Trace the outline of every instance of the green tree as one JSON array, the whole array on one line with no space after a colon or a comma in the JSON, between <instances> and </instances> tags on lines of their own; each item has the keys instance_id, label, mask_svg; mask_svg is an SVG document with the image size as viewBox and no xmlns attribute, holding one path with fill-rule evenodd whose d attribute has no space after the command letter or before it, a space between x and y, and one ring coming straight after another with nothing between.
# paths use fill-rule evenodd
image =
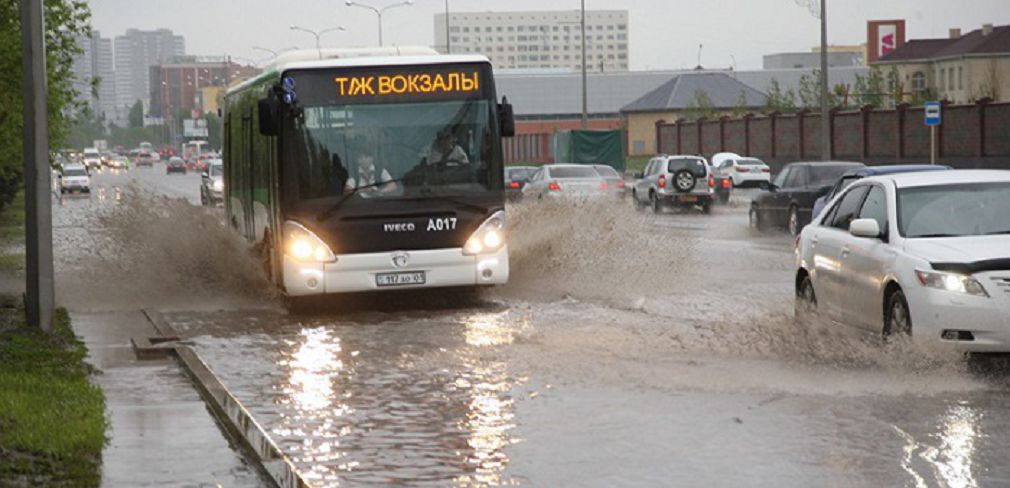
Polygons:
<instances>
[{"instance_id":1,"label":"green tree","mask_svg":"<svg viewBox=\"0 0 1010 488\"><path fill-rule=\"evenodd\" d=\"M887 81L884 75L878 67L871 67L867 75L856 74L853 90L853 102L861 106L864 105L872 105L876 107L888 107L888 98L891 94L887 87Z\"/></svg>"},{"instance_id":2,"label":"green tree","mask_svg":"<svg viewBox=\"0 0 1010 488\"><path fill-rule=\"evenodd\" d=\"M777 79L772 78L766 98L765 111L767 113L777 112L784 113L792 113L796 111L796 97L795 92L791 89L783 91Z\"/></svg>"},{"instance_id":3,"label":"green tree","mask_svg":"<svg viewBox=\"0 0 1010 488\"><path fill-rule=\"evenodd\" d=\"M733 115L736 117L741 117L745 115L749 110L745 89L744 91L742 88L739 94L735 105L733 109Z\"/></svg>"},{"instance_id":4,"label":"green tree","mask_svg":"<svg viewBox=\"0 0 1010 488\"><path fill-rule=\"evenodd\" d=\"M136 128L143 127L144 112L143 111L143 104L141 100L137 100L130 110L128 115L129 127Z\"/></svg>"},{"instance_id":5,"label":"green tree","mask_svg":"<svg viewBox=\"0 0 1010 488\"><path fill-rule=\"evenodd\" d=\"M90 33L90 10L86 1L80 0L44 0L44 6L49 130L51 148L60 148L64 146L72 121L72 115L83 107L75 101L77 94L73 88L72 59L80 50L76 43L77 36ZM20 10L18 0L0 0L0 84L3 88L0 92L0 209L10 202L18 190L22 180L22 141L23 119L22 94L22 64Z\"/></svg>"},{"instance_id":6,"label":"green tree","mask_svg":"<svg viewBox=\"0 0 1010 488\"><path fill-rule=\"evenodd\" d=\"M804 108L811 109L819 109L821 102L820 70L814 70L812 76L805 74L800 78L799 87L799 93L800 105ZM828 97L828 103L829 107L837 106L839 102L838 97L834 92L829 90Z\"/></svg>"}]
</instances>

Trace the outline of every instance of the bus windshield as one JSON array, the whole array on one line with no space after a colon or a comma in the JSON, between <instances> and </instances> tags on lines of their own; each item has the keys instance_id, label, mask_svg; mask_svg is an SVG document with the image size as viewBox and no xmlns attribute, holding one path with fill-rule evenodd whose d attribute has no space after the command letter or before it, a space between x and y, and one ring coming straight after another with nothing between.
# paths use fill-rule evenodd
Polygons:
<instances>
[{"instance_id":1,"label":"bus windshield","mask_svg":"<svg viewBox=\"0 0 1010 488\"><path fill-rule=\"evenodd\" d=\"M338 104L301 107L297 115L285 118L284 127L283 160L296 167L298 201L330 198L353 192L347 204L374 199L405 199L429 196L462 196L488 192L491 188L490 174L493 133L491 123L492 108L490 100L473 99L414 103Z\"/></svg>"}]
</instances>

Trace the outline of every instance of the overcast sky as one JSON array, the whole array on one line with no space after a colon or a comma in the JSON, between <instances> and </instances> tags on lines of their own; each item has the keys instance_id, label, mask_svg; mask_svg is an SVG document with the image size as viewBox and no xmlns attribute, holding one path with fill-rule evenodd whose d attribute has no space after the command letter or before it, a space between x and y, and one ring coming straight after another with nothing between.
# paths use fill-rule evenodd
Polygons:
<instances>
[{"instance_id":1,"label":"overcast sky","mask_svg":"<svg viewBox=\"0 0 1010 488\"><path fill-rule=\"evenodd\" d=\"M735 57L737 69L760 69L763 54L791 51L806 51L819 42L818 21L794 0L587 0L587 9L625 9L629 11L630 58L632 70L686 68L695 66L699 43L704 45L701 63L707 67L729 67ZM325 34L323 40L324 47L377 45L376 15L364 9L345 6L342 0L90 0L93 27L107 37L119 36L128 28L153 29L163 27L185 36L187 53L202 55L229 55L262 60L270 55L251 47L261 46L277 50L294 45L306 48L315 47L312 35L288 30L291 24L317 30L344 25L348 31ZM1010 0L828 0L829 42L833 44L856 44L866 41L866 20L901 18L907 19L908 38L945 37L950 27L960 27L965 33L987 23L1010 24ZM414 0L414 6L389 10L384 17L384 39L387 45L432 45L434 37L433 14L444 11L444 0ZM579 9L578 0L448 0L453 12ZM395 0L363 0L375 6L394 4Z\"/></svg>"}]
</instances>

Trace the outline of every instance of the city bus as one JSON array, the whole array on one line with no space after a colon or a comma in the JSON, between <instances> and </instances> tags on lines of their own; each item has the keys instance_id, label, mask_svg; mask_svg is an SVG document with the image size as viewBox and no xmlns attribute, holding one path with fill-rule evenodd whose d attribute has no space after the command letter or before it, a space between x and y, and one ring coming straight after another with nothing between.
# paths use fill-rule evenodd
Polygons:
<instances>
[{"instance_id":1,"label":"city bus","mask_svg":"<svg viewBox=\"0 0 1010 488\"><path fill-rule=\"evenodd\" d=\"M507 283L509 266L503 186L502 138L514 135L514 119L511 104L497 101L491 64L486 57L474 55L441 55L427 48L399 48L369 50L332 50L286 53L260 75L232 88L226 93L224 119L225 206L228 224L254 245L270 278L287 297L443 287L475 287Z\"/></svg>"}]
</instances>

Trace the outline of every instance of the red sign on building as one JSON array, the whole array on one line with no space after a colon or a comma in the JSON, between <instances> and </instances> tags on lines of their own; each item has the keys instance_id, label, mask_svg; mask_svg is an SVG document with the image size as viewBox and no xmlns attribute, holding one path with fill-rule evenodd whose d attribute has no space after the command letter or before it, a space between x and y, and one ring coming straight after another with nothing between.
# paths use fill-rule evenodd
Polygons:
<instances>
[{"instance_id":1,"label":"red sign on building","mask_svg":"<svg viewBox=\"0 0 1010 488\"><path fill-rule=\"evenodd\" d=\"M890 20L868 21L867 42L867 63L873 63L878 59L905 45L905 20Z\"/></svg>"}]
</instances>

